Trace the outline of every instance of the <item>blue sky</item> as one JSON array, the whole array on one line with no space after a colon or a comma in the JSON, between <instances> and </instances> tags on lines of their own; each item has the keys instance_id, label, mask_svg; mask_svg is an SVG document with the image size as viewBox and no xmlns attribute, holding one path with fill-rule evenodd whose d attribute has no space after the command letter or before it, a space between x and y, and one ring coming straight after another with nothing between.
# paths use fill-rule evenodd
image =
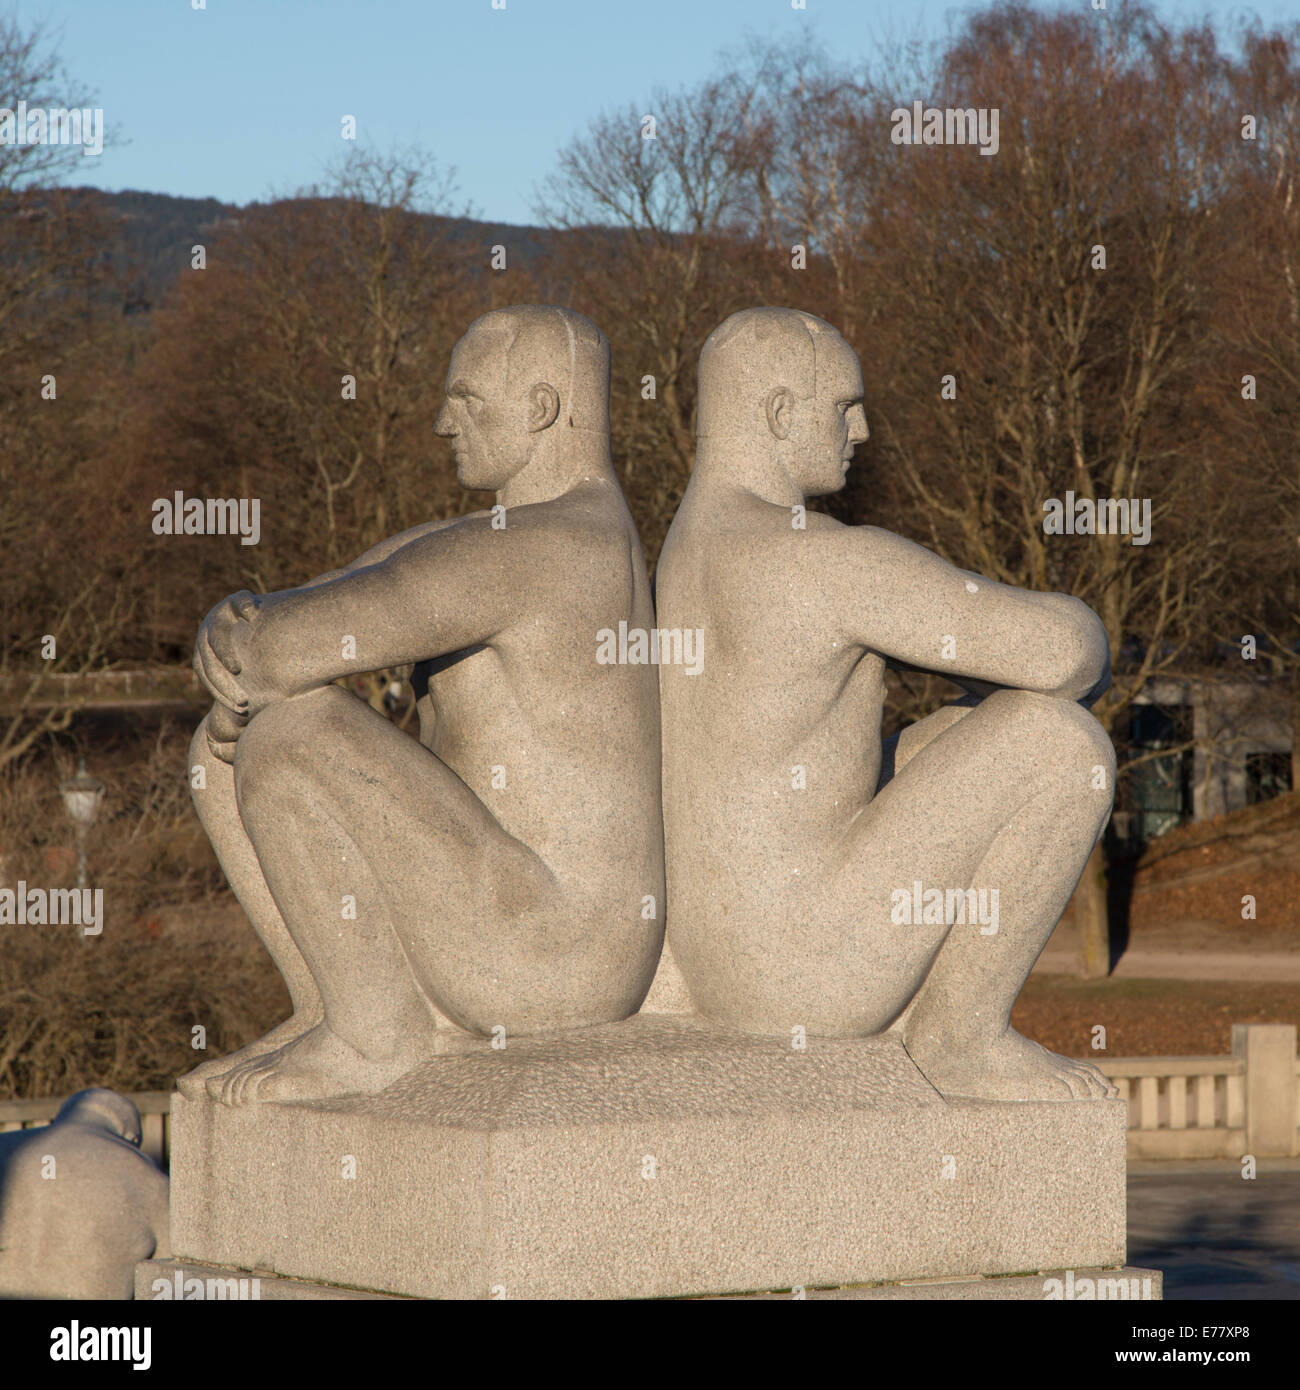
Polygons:
<instances>
[{"instance_id":1,"label":"blue sky","mask_svg":"<svg viewBox=\"0 0 1300 1390\"><path fill-rule=\"evenodd\" d=\"M106 120L130 142L84 161L80 181L102 187L220 198L237 204L287 193L315 181L341 150L340 116L356 115L361 139L385 149L419 145L456 170L460 199L490 221L531 222L534 187L552 168L557 150L601 110L643 101L655 87L689 84L709 73L716 53L749 35L796 40L809 29L848 56L867 55L884 40L939 35L973 5L956 0L807 0L806 11L794 11L789 0L506 0L505 10L492 10L491 0L208 0L201 12L178 0L8 0L23 21L49 20L68 72L96 92ZM1268 22L1300 21L1300 0L1198 5L1175 0L1160 6L1162 13L1259 14Z\"/></svg>"}]
</instances>

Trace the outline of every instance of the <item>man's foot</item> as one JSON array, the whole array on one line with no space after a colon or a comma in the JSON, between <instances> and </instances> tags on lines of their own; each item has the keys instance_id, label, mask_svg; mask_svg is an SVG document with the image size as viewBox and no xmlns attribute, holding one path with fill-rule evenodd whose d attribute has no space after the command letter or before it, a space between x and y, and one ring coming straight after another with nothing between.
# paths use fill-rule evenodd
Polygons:
<instances>
[{"instance_id":1,"label":"man's foot","mask_svg":"<svg viewBox=\"0 0 1300 1390\"><path fill-rule=\"evenodd\" d=\"M1012 1101L1116 1098L1119 1092L1094 1065L1054 1054L1008 1028L1001 1036L991 1042L977 1044L910 1038L905 1039L905 1048L925 1077L946 1097Z\"/></svg>"},{"instance_id":2,"label":"man's foot","mask_svg":"<svg viewBox=\"0 0 1300 1390\"><path fill-rule=\"evenodd\" d=\"M370 1059L337 1036L322 1022L276 1051L252 1057L226 1073L219 1086L219 1098L227 1105L240 1106L259 1101L303 1101L378 1093L424 1059L417 1051L406 1048L388 1059Z\"/></svg>"},{"instance_id":3,"label":"man's foot","mask_svg":"<svg viewBox=\"0 0 1300 1390\"><path fill-rule=\"evenodd\" d=\"M241 1063L276 1050L306 1032L320 1020L320 1014L310 1015L295 1014L252 1043L234 1052L208 1061L177 1079L176 1088L186 1099L200 1099L206 1091L215 1099L219 1099L220 1079L230 1070Z\"/></svg>"}]
</instances>

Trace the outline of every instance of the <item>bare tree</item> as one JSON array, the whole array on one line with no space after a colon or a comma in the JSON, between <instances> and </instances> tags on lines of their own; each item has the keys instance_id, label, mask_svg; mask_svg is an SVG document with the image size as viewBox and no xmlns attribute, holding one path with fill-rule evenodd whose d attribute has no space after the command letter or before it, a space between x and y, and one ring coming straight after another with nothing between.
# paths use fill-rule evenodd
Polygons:
<instances>
[{"instance_id":1,"label":"bare tree","mask_svg":"<svg viewBox=\"0 0 1300 1390\"><path fill-rule=\"evenodd\" d=\"M1247 656L1254 638L1259 666L1289 686L1292 731L1292 787L1300 783L1300 671L1300 25L1270 33L1253 24L1242 33L1242 58L1233 70L1233 118L1238 127L1239 168L1231 210L1236 252L1229 273L1221 281L1222 308L1215 336L1224 357L1223 389L1210 401L1224 445L1220 465L1223 489L1233 498L1234 563L1229 590L1231 627L1224 623L1220 636Z\"/></svg>"},{"instance_id":2,"label":"bare tree","mask_svg":"<svg viewBox=\"0 0 1300 1390\"><path fill-rule=\"evenodd\" d=\"M1222 195L1227 143L1222 58L1203 32L1173 36L1138 9L1102 27L1086 16L1049 15L1007 4L973 17L964 37L943 51L929 79L927 106L1000 110L1000 149L986 158L968 145L887 145L878 120L870 127L893 165L855 238L873 254L861 286L869 418L877 424L879 471L908 527L949 559L1013 585L1073 592L1098 610L1110 638L1115 684L1095 712L1108 730L1122 732L1126 709L1152 677L1185 661L1204 627L1227 539L1213 522L1225 503L1206 483L1209 443L1185 405L1214 364L1207 340L1209 291L1226 249L1213 208ZM1049 533L1046 506L1097 513L1113 499L1151 508L1149 545L1112 529L1074 536ZM1097 851L1079 896L1088 974L1108 969L1104 863ZM838 248L846 241L845 194L829 189L803 201L821 212L820 242ZM880 77L867 77L855 98L877 113L912 105Z\"/></svg>"},{"instance_id":3,"label":"bare tree","mask_svg":"<svg viewBox=\"0 0 1300 1390\"><path fill-rule=\"evenodd\" d=\"M48 734L68 727L76 707L51 697L50 674L83 672L104 663L122 632L132 606L114 521L94 514L112 500L113 482L92 461L114 427L121 392L101 394L104 362L121 328L113 280L104 252L113 234L93 195L55 186L75 172L83 154L75 144L0 144L0 543L9 562L0 596L0 767L18 761ZM24 30L14 18L0 19L0 108L84 106L86 95L74 90L42 28Z\"/></svg>"},{"instance_id":4,"label":"bare tree","mask_svg":"<svg viewBox=\"0 0 1300 1390\"><path fill-rule=\"evenodd\" d=\"M205 247L206 269L188 271L171 303L159 314L156 341L138 376L133 451L141 461L137 490L142 499L173 493L259 499L263 538L257 546L232 546L226 538L186 538L197 561L174 592L165 639L182 649L192 638L196 610L221 587L267 589L295 584L345 563L391 532L431 517L458 514L472 500L457 486L449 447L433 434L450 348L472 317L490 307L495 286L474 268L484 264L481 249L446 212L451 177L422 155L384 155L360 149L326 183L291 200L245 209ZM157 545L154 564L174 572L175 540Z\"/></svg>"},{"instance_id":5,"label":"bare tree","mask_svg":"<svg viewBox=\"0 0 1300 1390\"><path fill-rule=\"evenodd\" d=\"M93 93L73 83L58 55L57 46L45 25L24 28L16 15L0 16L0 108L15 112L22 101L28 110L85 110L94 99ZM0 196L20 190L52 187L74 176L85 155L76 144L49 141L34 143L0 143Z\"/></svg>"}]
</instances>

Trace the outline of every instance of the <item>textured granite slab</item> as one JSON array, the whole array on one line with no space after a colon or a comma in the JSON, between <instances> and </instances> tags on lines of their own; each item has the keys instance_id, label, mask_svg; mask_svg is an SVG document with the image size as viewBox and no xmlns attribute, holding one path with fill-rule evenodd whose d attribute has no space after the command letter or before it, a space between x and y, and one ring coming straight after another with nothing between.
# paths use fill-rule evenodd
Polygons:
<instances>
[{"instance_id":1,"label":"textured granite slab","mask_svg":"<svg viewBox=\"0 0 1300 1390\"><path fill-rule=\"evenodd\" d=\"M240 1109L174 1096L172 1148L173 1251L182 1259L324 1283L422 1297L664 1297L1123 1265L1125 1256L1125 1106L1117 1101L994 1103L945 1101L920 1075L895 1035L858 1040L809 1038L804 1051L781 1039L721 1033L691 1018L659 1015L549 1038L512 1040L502 1051L462 1035L448 1035L446 1051L377 1096L309 1105L267 1104Z\"/></svg>"}]
</instances>

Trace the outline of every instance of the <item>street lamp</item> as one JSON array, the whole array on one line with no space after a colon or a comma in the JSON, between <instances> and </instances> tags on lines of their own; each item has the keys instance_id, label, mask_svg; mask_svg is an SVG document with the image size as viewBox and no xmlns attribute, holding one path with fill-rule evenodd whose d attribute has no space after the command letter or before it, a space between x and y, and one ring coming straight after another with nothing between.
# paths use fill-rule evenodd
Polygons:
<instances>
[{"instance_id":1,"label":"street lamp","mask_svg":"<svg viewBox=\"0 0 1300 1390\"><path fill-rule=\"evenodd\" d=\"M84 889L87 885L85 845L87 831L96 818L105 790L104 784L87 773L84 757L79 759L76 777L60 783L59 789L67 813L76 826L78 863L77 872L77 888Z\"/></svg>"}]
</instances>

